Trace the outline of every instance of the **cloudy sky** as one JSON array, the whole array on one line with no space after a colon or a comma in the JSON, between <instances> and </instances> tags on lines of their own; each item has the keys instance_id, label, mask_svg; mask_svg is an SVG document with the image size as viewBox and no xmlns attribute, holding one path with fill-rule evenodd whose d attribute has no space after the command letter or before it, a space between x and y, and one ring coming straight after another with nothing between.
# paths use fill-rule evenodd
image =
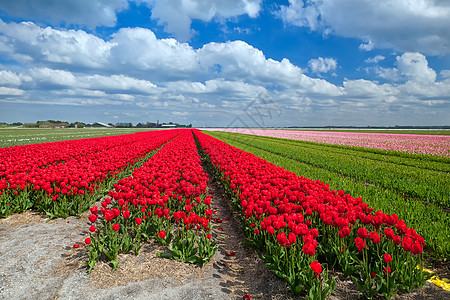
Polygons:
<instances>
[{"instance_id":1,"label":"cloudy sky","mask_svg":"<svg viewBox=\"0 0 450 300\"><path fill-rule=\"evenodd\" d=\"M281 1L259 0L22 0L0 0L0 122L32 122L49 119L90 122L166 122L191 123L195 126L337 126L450 125L450 0L297 0Z\"/></svg>"}]
</instances>

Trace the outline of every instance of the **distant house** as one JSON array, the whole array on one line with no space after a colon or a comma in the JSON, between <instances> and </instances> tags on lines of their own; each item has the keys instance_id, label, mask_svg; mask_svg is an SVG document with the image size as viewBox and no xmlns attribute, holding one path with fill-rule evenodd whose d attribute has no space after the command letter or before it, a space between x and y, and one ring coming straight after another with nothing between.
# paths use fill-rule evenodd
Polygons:
<instances>
[{"instance_id":1,"label":"distant house","mask_svg":"<svg viewBox=\"0 0 450 300\"><path fill-rule=\"evenodd\" d=\"M176 128L176 124L162 124L162 128Z\"/></svg>"},{"instance_id":2,"label":"distant house","mask_svg":"<svg viewBox=\"0 0 450 300\"><path fill-rule=\"evenodd\" d=\"M93 123L91 127L104 128L111 128L113 127L105 123L100 122L96 122L94 123Z\"/></svg>"}]
</instances>

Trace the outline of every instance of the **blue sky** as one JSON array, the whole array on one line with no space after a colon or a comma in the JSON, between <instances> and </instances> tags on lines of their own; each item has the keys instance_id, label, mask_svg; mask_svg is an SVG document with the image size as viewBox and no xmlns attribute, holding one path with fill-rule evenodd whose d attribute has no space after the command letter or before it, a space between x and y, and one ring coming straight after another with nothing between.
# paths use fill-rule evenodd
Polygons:
<instances>
[{"instance_id":1,"label":"blue sky","mask_svg":"<svg viewBox=\"0 0 450 300\"><path fill-rule=\"evenodd\" d=\"M197 127L220 126L343 126L450 125L450 2L443 0L311 0L307 1L221 0L90 0L68 1L0 0L0 122L32 122L49 119L89 122L166 122L191 123Z\"/></svg>"}]
</instances>

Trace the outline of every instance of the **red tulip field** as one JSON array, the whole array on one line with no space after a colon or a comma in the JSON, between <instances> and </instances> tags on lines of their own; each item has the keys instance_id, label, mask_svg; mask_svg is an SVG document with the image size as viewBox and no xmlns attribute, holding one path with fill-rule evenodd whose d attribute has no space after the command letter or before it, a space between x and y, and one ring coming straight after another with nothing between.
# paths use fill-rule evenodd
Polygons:
<instances>
[{"instance_id":1,"label":"red tulip field","mask_svg":"<svg viewBox=\"0 0 450 300\"><path fill-rule=\"evenodd\" d=\"M182 276L189 279L201 269L212 273L204 283L204 288L227 272L234 275L217 284L218 294L210 293L208 297L224 299L380 299L413 299L450 297L449 284L444 278L449 277L450 243L450 161L447 155L375 150L368 148L295 141L243 134L182 129L171 129L130 134L0 148L0 218L7 220L30 210L46 216L49 223L73 216L81 218L79 237L66 244L66 252L83 263L81 276L95 278L106 265L109 280L119 280L127 261L133 260L137 270L149 254L149 245L159 245L153 260L157 264L183 264L196 267ZM8 292L14 289L4 272L8 253L14 252L5 246L7 229L0 237L0 282ZM245 287L228 290L229 283L240 280ZM440 150L448 154L450 146L441 138ZM178 299L175 288L164 297ZM206 295L191 294L190 299L200 299ZM428 273L428 269L438 270L438 275ZM238 260L252 259L241 265Z\"/></svg>"}]
</instances>

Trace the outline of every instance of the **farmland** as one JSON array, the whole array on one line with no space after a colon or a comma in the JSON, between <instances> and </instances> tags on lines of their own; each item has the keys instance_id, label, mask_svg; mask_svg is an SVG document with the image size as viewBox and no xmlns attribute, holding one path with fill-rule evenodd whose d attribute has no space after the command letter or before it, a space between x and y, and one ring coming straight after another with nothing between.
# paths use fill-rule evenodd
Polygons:
<instances>
[{"instance_id":1,"label":"farmland","mask_svg":"<svg viewBox=\"0 0 450 300\"><path fill-rule=\"evenodd\" d=\"M101 128L83 129L44 129L38 128L34 129L10 128L2 128L0 131L0 148L9 147L16 145L24 145L68 140L89 138L96 137L117 135L133 133L137 131L143 131L139 129L110 129L112 128L105 129Z\"/></svg>"},{"instance_id":2,"label":"farmland","mask_svg":"<svg viewBox=\"0 0 450 300\"><path fill-rule=\"evenodd\" d=\"M113 272L121 268L123 255L141 255L141 249L151 241L165 247L158 257L207 267L220 250L232 258L236 252L220 248L220 237L225 227L218 227L224 220L217 217L216 196L210 195L211 181L215 181L224 191L229 205L234 208L246 239L241 243L256 249L270 271L286 282L292 295L308 296L317 299L332 294L335 289L336 271L350 279L361 294L370 299L375 295L389 298L398 293L408 293L424 285L429 276L422 271L426 260L431 258L445 263L450 259L449 182L449 160L445 155L379 150L363 147L353 147L223 132L206 132L174 129L75 140L61 134L61 142L27 145L1 149L0 190L0 209L2 217L32 209L45 213L49 218L65 218L71 215L83 215L87 223L84 230L89 233L82 242L74 242L72 247L84 253L87 272L95 274L98 264L107 263Z\"/></svg>"},{"instance_id":3,"label":"farmland","mask_svg":"<svg viewBox=\"0 0 450 300\"><path fill-rule=\"evenodd\" d=\"M437 255L441 255L446 259L450 259L450 220L447 213L450 199L449 171L450 163L448 159L432 156L405 157L402 152L372 153L372 149L360 148L351 148L334 145L280 139L269 137L259 137L241 134L218 132L208 132L213 136L219 138L232 145L263 158L279 166L308 178L328 183L332 189L342 189L356 197L361 197L376 210L381 210L386 213L397 214L426 238L428 247Z\"/></svg>"}]
</instances>

